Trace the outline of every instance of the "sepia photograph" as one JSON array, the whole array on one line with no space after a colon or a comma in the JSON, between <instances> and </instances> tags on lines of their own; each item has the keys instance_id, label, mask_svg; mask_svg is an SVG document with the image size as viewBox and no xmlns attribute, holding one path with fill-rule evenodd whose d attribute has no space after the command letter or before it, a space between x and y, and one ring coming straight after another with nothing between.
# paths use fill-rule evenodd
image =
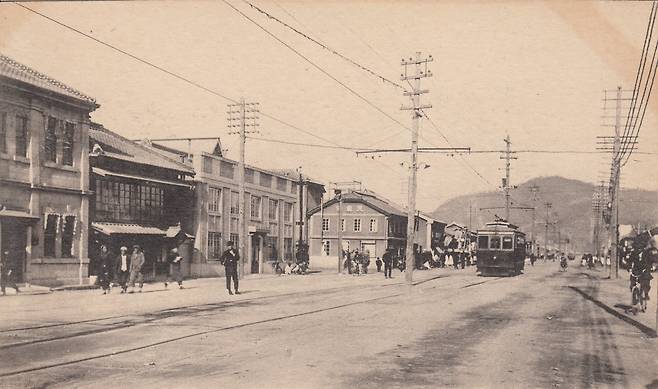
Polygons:
<instances>
[{"instance_id":1,"label":"sepia photograph","mask_svg":"<svg viewBox=\"0 0 658 389\"><path fill-rule=\"evenodd\" d=\"M0 389L139 388L379 389L384 388L658 388L658 93L651 95L658 68L658 1L556 0L149 0L0 1Z\"/></svg>"}]
</instances>

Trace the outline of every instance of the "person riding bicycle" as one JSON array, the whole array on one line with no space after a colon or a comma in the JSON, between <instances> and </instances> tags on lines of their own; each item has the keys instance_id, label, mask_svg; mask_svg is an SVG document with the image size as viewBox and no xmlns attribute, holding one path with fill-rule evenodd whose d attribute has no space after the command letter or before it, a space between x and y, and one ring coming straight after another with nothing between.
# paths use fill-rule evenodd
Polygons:
<instances>
[{"instance_id":1,"label":"person riding bicycle","mask_svg":"<svg viewBox=\"0 0 658 389\"><path fill-rule=\"evenodd\" d=\"M560 264L561 268L566 270L568 264L567 262L567 258L564 253L561 253L560 256Z\"/></svg>"},{"instance_id":2,"label":"person riding bicycle","mask_svg":"<svg viewBox=\"0 0 658 389\"><path fill-rule=\"evenodd\" d=\"M653 263L658 257L658 250L656 247L656 243L655 239L652 239L647 247L640 252L630 256L630 266L629 270L630 274L630 288L632 292L634 285L639 282L641 290L645 292L645 299L649 301L649 292L651 288L650 284L653 277L651 274L651 268Z\"/></svg>"}]
</instances>

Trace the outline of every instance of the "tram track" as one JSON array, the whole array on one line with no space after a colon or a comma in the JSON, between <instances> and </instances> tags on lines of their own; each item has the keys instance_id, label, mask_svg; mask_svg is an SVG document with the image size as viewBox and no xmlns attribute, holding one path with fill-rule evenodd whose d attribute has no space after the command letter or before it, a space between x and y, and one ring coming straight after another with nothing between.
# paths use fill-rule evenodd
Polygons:
<instances>
[{"instance_id":1,"label":"tram track","mask_svg":"<svg viewBox=\"0 0 658 389\"><path fill-rule=\"evenodd\" d=\"M326 307L241 323L216 327L205 325L201 326L208 329L165 339L110 352L102 353L74 359L4 372L0 372L0 378L8 377L77 364L156 347L188 339L215 333L306 316L325 312L402 296L405 292L398 292L342 304L337 304ZM154 320L148 322L134 323L94 330L90 330L54 337L5 345L0 347L0 350L17 349L28 346L99 334L104 332L113 331L144 325L152 324ZM343 287L327 288L307 293L303 297L311 297L322 295L332 294L338 291L347 291L357 289L378 289L382 287L400 286L405 287L406 283L395 283L383 285L358 285ZM299 292L293 292L269 296L259 297L228 302L221 307L229 307L238 303L248 301L280 298L294 295L299 297ZM165 312L196 307L215 306L219 304L201 304L171 308L160 311ZM59 324L63 325L86 324L106 320L108 318L99 318ZM413 285L424 284L447 276L442 275L419 281ZM459 288L481 285L501 278L470 283ZM112 318L128 317L137 315L117 315ZM24 331L34 327L49 328L41 326L24 327ZM441 285L450 288L454 283ZM10 331L17 331L22 330L17 328ZM192 319L195 317L186 317Z\"/></svg>"}]
</instances>

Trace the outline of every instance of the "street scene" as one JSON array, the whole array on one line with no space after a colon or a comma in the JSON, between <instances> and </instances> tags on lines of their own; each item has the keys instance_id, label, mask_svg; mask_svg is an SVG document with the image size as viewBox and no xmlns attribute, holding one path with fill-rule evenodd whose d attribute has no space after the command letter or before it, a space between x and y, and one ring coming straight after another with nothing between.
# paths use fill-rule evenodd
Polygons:
<instances>
[{"instance_id":1,"label":"street scene","mask_svg":"<svg viewBox=\"0 0 658 389\"><path fill-rule=\"evenodd\" d=\"M658 104L652 90L658 67L658 1L635 1L309 2L262 0L158 1L0 2L0 388L201 388L206 387L277 388L658 388L658 180L654 179L658 152Z\"/></svg>"}]
</instances>

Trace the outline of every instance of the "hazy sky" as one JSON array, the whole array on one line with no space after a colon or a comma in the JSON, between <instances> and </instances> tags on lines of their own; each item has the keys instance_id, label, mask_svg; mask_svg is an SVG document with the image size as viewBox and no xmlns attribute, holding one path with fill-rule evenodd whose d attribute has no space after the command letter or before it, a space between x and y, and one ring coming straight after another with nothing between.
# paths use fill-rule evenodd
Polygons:
<instances>
[{"instance_id":1,"label":"hazy sky","mask_svg":"<svg viewBox=\"0 0 658 389\"><path fill-rule=\"evenodd\" d=\"M370 1L253 1L257 5L385 77L399 81L401 57L411 57L417 50L435 57L430 67L435 76L421 82L431 92L422 98L434 106L426 111L454 146L469 146L474 149L502 149L508 133L516 149L594 150L596 135L610 135L613 129L602 127L603 89L632 88L651 4L647 2L413 1L397 2ZM262 111L343 146L409 147L410 133L329 78L220 1L189 2L115 2L25 3L29 7L232 98L259 102ZM95 97L101 106L92 118L126 137L136 138L220 136L231 158L238 158L237 136L226 134L226 101L147 66L10 3L0 4L0 52ZM373 160L355 156L353 152L276 144L248 140L247 163L267 168L301 167L310 175L325 182L354 180L401 203L406 203L406 168L399 165L409 157L402 154L382 155ZM237 0L228 1L378 107L406 125L410 125L410 114L398 108L409 101L397 90L290 31ZM433 210L440 202L463 193L495 189L504 173L499 154L478 154L465 157L491 184L480 178L458 157L424 154L420 160L432 166L420 172L418 201L422 210ZM520 154L513 163L512 184L537 176L558 175L596 183L608 168L608 156L581 155ZM623 186L658 190L658 180L646 178L658 159L655 155L635 155L623 171ZM326 142L263 117L259 137L318 144ZM657 103L651 103L640 137L640 151L656 151ZM421 146L446 146L446 142L425 120L421 124ZM212 142L199 142L194 148L212 150Z\"/></svg>"}]
</instances>

